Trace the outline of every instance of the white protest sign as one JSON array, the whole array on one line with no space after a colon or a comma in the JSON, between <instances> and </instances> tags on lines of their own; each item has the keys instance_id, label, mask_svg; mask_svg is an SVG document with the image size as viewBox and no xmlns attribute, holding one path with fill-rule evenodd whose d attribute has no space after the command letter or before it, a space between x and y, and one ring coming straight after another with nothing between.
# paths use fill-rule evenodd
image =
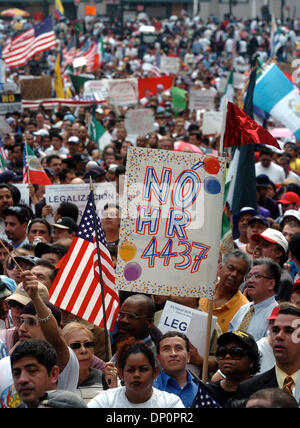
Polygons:
<instances>
[{"instance_id":1,"label":"white protest sign","mask_svg":"<svg viewBox=\"0 0 300 428\"><path fill-rule=\"evenodd\" d=\"M88 184L78 184L56 185L46 186L45 195L46 205L50 205L53 210L53 214L48 216L47 215L47 220L50 224L54 224L54 215L57 208L63 202L70 202L78 206L79 211L79 215L77 223L78 225L80 223L84 210L85 209L90 191L90 185ZM114 182L108 182L106 183L94 183L94 194L97 213L101 219L101 211L107 203L116 204L116 188Z\"/></svg>"},{"instance_id":2,"label":"white protest sign","mask_svg":"<svg viewBox=\"0 0 300 428\"><path fill-rule=\"evenodd\" d=\"M108 96L110 104L118 106L125 106L133 104L137 104L138 100L139 93L138 92L138 88L137 79L133 78L127 79L115 79L107 81L108 87Z\"/></svg>"},{"instance_id":3,"label":"white protest sign","mask_svg":"<svg viewBox=\"0 0 300 428\"><path fill-rule=\"evenodd\" d=\"M87 62L86 58L82 56L82 57L75 58L73 62L73 66L74 68L78 68L86 65L87 63Z\"/></svg>"},{"instance_id":4,"label":"white protest sign","mask_svg":"<svg viewBox=\"0 0 300 428\"><path fill-rule=\"evenodd\" d=\"M125 127L128 135L136 135L141 136L146 135L149 133L154 132L155 129L154 124L155 119L154 118L153 110L148 108L144 109L131 109L127 110L125 117Z\"/></svg>"},{"instance_id":5,"label":"white protest sign","mask_svg":"<svg viewBox=\"0 0 300 428\"><path fill-rule=\"evenodd\" d=\"M193 309L167 300L163 309L158 326L159 330L164 334L170 331L177 331L186 334L190 341L197 349L199 354L203 356L205 352L206 335L208 314L199 310ZM217 321L217 317L213 316L212 318L211 333L211 337ZM195 367L193 367L194 371Z\"/></svg>"},{"instance_id":6,"label":"white protest sign","mask_svg":"<svg viewBox=\"0 0 300 428\"><path fill-rule=\"evenodd\" d=\"M221 223L223 208L224 176L226 165L225 158L220 158L210 155L135 147L129 147L127 154L126 175L124 194L121 202L122 216L120 230L119 254L116 271L116 284L118 289L152 294L197 297L209 297L213 295L216 282L218 257L221 232Z\"/></svg>"},{"instance_id":7,"label":"white protest sign","mask_svg":"<svg viewBox=\"0 0 300 428\"><path fill-rule=\"evenodd\" d=\"M221 133L222 123L222 112L218 111L206 111L203 113L203 117L202 130L203 135L215 134L216 133Z\"/></svg>"},{"instance_id":8,"label":"white protest sign","mask_svg":"<svg viewBox=\"0 0 300 428\"><path fill-rule=\"evenodd\" d=\"M163 72L169 75L170 74L177 74L180 70L180 58L178 57L170 57L163 55L160 60L160 68L161 72Z\"/></svg>"},{"instance_id":9,"label":"white protest sign","mask_svg":"<svg viewBox=\"0 0 300 428\"><path fill-rule=\"evenodd\" d=\"M216 93L213 89L208 89L202 88L204 89L193 89L190 91L189 100L189 109L192 110L213 110L215 109L214 100Z\"/></svg>"},{"instance_id":10,"label":"white protest sign","mask_svg":"<svg viewBox=\"0 0 300 428\"><path fill-rule=\"evenodd\" d=\"M104 80L94 80L88 81L84 83L84 97L94 97L98 100L106 100L108 96L108 90L107 79L102 79Z\"/></svg>"},{"instance_id":11,"label":"white protest sign","mask_svg":"<svg viewBox=\"0 0 300 428\"><path fill-rule=\"evenodd\" d=\"M21 194L20 204L25 204L29 206L30 206L30 198L29 185L26 183L14 183L14 186L18 188Z\"/></svg>"}]
</instances>

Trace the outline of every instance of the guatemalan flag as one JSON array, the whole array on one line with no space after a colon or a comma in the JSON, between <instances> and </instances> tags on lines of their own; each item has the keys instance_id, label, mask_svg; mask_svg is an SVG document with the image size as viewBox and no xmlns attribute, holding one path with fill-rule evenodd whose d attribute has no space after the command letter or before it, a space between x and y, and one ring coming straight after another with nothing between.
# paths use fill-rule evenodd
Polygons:
<instances>
[{"instance_id":1,"label":"guatemalan flag","mask_svg":"<svg viewBox=\"0 0 300 428\"><path fill-rule=\"evenodd\" d=\"M255 86L253 104L271 115L276 120L280 122L293 133L298 140L300 140L300 96L293 84L284 74L274 62L266 67L263 73L258 79Z\"/></svg>"}]
</instances>

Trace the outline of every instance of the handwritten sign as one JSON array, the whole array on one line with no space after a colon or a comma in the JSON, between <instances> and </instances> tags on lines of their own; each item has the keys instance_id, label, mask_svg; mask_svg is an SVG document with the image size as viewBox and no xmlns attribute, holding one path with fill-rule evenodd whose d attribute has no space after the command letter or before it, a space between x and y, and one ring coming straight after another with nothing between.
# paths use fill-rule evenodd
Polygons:
<instances>
[{"instance_id":1,"label":"handwritten sign","mask_svg":"<svg viewBox=\"0 0 300 428\"><path fill-rule=\"evenodd\" d=\"M177 74L180 70L180 58L176 57L170 57L163 55L160 60L160 70L165 73L168 74Z\"/></svg>"},{"instance_id":2,"label":"handwritten sign","mask_svg":"<svg viewBox=\"0 0 300 428\"><path fill-rule=\"evenodd\" d=\"M66 185L58 185L46 186L45 195L46 205L50 205L53 210L53 214L48 216L47 215L47 220L50 224L54 224L54 215L57 208L63 202L70 202L78 206L79 212L78 225L80 221L87 203L88 198L90 191L90 184L68 184ZM101 211L107 203L116 203L116 188L113 182L109 182L105 183L95 183L94 186L95 203L96 205L97 213L101 218Z\"/></svg>"},{"instance_id":3,"label":"handwritten sign","mask_svg":"<svg viewBox=\"0 0 300 428\"><path fill-rule=\"evenodd\" d=\"M118 106L125 106L138 103L138 90L137 79L132 78L130 79L115 79L107 81L108 85L108 91L110 105L111 104Z\"/></svg>"},{"instance_id":4,"label":"handwritten sign","mask_svg":"<svg viewBox=\"0 0 300 428\"><path fill-rule=\"evenodd\" d=\"M215 156L198 154L130 147L127 154L126 178L123 198L121 202L122 210L119 251L116 273L116 281L118 289L154 294L188 296L212 296L215 286L221 228L221 220L223 208L223 177L226 163L224 158L216 158Z\"/></svg>"},{"instance_id":5,"label":"handwritten sign","mask_svg":"<svg viewBox=\"0 0 300 428\"><path fill-rule=\"evenodd\" d=\"M221 133L222 125L222 112L218 111L205 111L203 114L203 118L202 131L203 135L215 134L216 133Z\"/></svg>"},{"instance_id":6,"label":"handwritten sign","mask_svg":"<svg viewBox=\"0 0 300 428\"><path fill-rule=\"evenodd\" d=\"M149 133L154 132L155 127L154 126L154 115L152 109L147 108L145 109L133 109L127 110L125 117L125 126L128 135L136 135L141 136L146 135Z\"/></svg>"},{"instance_id":7,"label":"handwritten sign","mask_svg":"<svg viewBox=\"0 0 300 428\"><path fill-rule=\"evenodd\" d=\"M192 110L213 110L215 109L214 100L216 93L214 90L210 89L192 89L190 93L189 102L189 109Z\"/></svg>"},{"instance_id":8,"label":"handwritten sign","mask_svg":"<svg viewBox=\"0 0 300 428\"><path fill-rule=\"evenodd\" d=\"M94 80L88 81L84 83L84 94L85 98L92 97L90 98L94 97L98 100L106 100L108 96L107 85L107 81L108 80L105 79L101 80Z\"/></svg>"}]
</instances>

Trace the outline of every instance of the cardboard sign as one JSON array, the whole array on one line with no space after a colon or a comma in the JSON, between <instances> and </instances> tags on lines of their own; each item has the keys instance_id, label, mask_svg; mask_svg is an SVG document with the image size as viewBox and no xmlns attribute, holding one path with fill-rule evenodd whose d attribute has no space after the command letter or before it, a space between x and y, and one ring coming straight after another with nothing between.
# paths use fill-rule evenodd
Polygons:
<instances>
[{"instance_id":1,"label":"cardboard sign","mask_svg":"<svg viewBox=\"0 0 300 428\"><path fill-rule=\"evenodd\" d=\"M226 165L225 159L207 155L134 147L129 147L127 154L127 160L124 196L121 202L122 212L120 235L119 254L116 271L116 284L119 289L152 294L187 296L191 297L212 296L215 288L223 207L223 177Z\"/></svg>"},{"instance_id":2,"label":"cardboard sign","mask_svg":"<svg viewBox=\"0 0 300 428\"><path fill-rule=\"evenodd\" d=\"M77 184L57 185L45 186L45 195L46 205L50 205L53 210L53 214L48 216L47 215L47 220L50 224L54 224L54 215L57 208L63 202L70 202L78 206L79 211L78 224L79 224L86 206L90 190L90 184ZM97 213L101 219L101 213L104 207L107 203L116 204L116 189L115 184L111 182L106 183L94 183L94 188L95 202L97 210Z\"/></svg>"},{"instance_id":3,"label":"cardboard sign","mask_svg":"<svg viewBox=\"0 0 300 428\"><path fill-rule=\"evenodd\" d=\"M191 111L196 110L214 110L215 108L214 100L216 95L215 91L211 89L192 89L190 93L189 100L189 108Z\"/></svg>"},{"instance_id":4,"label":"cardboard sign","mask_svg":"<svg viewBox=\"0 0 300 428\"><path fill-rule=\"evenodd\" d=\"M48 99L52 98L52 83L51 76L40 76L36 77L32 76L20 76L20 84L22 99L27 100L37 100Z\"/></svg>"},{"instance_id":5,"label":"cardboard sign","mask_svg":"<svg viewBox=\"0 0 300 428\"><path fill-rule=\"evenodd\" d=\"M155 119L154 118L153 110L148 108L145 109L133 109L127 110L125 117L125 126L128 135L132 135L143 136L155 131L154 123Z\"/></svg>"},{"instance_id":6,"label":"cardboard sign","mask_svg":"<svg viewBox=\"0 0 300 428\"><path fill-rule=\"evenodd\" d=\"M160 68L161 72L163 72L167 74L178 74L178 73L180 70L180 58L178 57L170 57L163 55L160 60Z\"/></svg>"},{"instance_id":7,"label":"cardboard sign","mask_svg":"<svg viewBox=\"0 0 300 428\"><path fill-rule=\"evenodd\" d=\"M202 134L207 135L218 133L221 134L222 124L222 112L218 111L205 111L203 114Z\"/></svg>"},{"instance_id":8,"label":"cardboard sign","mask_svg":"<svg viewBox=\"0 0 300 428\"><path fill-rule=\"evenodd\" d=\"M138 100L138 95L139 97L138 90L137 79L133 78L128 79L118 79L108 80L108 87L109 103L118 106L126 106L134 104L137 104Z\"/></svg>"}]
</instances>

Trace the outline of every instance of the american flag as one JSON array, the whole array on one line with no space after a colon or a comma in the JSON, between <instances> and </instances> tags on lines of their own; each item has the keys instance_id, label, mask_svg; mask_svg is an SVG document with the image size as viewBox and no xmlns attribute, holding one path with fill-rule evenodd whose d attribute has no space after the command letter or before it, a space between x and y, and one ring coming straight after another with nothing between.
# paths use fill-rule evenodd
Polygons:
<instances>
[{"instance_id":1,"label":"american flag","mask_svg":"<svg viewBox=\"0 0 300 428\"><path fill-rule=\"evenodd\" d=\"M65 69L69 65L71 65L76 58L83 57L86 59L86 67L88 72L94 71L95 66L99 65L99 50L100 48L96 42L92 42L88 49L81 49L83 50L76 49L74 45L68 49L69 48L65 48L62 53L62 68ZM98 61L95 60L98 59Z\"/></svg>"},{"instance_id":2,"label":"american flag","mask_svg":"<svg viewBox=\"0 0 300 428\"><path fill-rule=\"evenodd\" d=\"M222 407L214 398L211 394L206 388L202 381L199 382L198 390L197 394L191 406L193 408L222 408Z\"/></svg>"},{"instance_id":3,"label":"american flag","mask_svg":"<svg viewBox=\"0 0 300 428\"><path fill-rule=\"evenodd\" d=\"M57 266L59 270L53 283L49 291L50 302L59 307L80 317L97 326L104 327L104 321L100 277L99 261L98 259L95 230L97 229L101 263L102 278L105 301L105 310L107 326L109 330L113 331L118 314L119 308L119 298L115 286L115 281L114 270L111 258L106 242L104 233L100 221L96 213L97 227L94 226L94 206L92 198L92 193L90 193L86 207L76 235L68 252Z\"/></svg>"},{"instance_id":4,"label":"american flag","mask_svg":"<svg viewBox=\"0 0 300 428\"><path fill-rule=\"evenodd\" d=\"M48 17L37 25L14 38L3 51L3 58L6 64L10 68L14 68L21 67L37 54L50 49L56 46L56 41L55 34L52 27L52 18Z\"/></svg>"}]
</instances>

